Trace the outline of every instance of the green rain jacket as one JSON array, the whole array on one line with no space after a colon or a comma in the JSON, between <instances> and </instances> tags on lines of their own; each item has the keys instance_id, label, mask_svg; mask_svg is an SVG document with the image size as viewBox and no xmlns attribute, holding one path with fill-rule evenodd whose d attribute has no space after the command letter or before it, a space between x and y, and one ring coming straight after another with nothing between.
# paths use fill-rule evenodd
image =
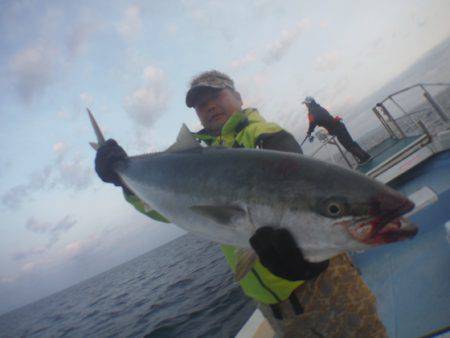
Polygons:
<instances>
[{"instance_id":1,"label":"green rain jacket","mask_svg":"<svg viewBox=\"0 0 450 338\"><path fill-rule=\"evenodd\" d=\"M264 140L273 135L283 132L283 129L276 124L267 122L262 118L256 109L248 108L233 114L223 127L220 136L212 136L203 131L193 134L199 141L204 143L209 146L217 146L251 148L264 147ZM258 259L249 273L239 282L245 294L250 297L260 302L267 304L274 304L287 299L295 288L301 285L304 281L289 281L281 278L273 274L261 264ZM133 195L124 194L127 201L133 205L137 210L158 221L169 223L171 222ZM236 252L238 248L228 245L220 245L229 265L234 272L236 268L237 262Z\"/></svg>"}]
</instances>

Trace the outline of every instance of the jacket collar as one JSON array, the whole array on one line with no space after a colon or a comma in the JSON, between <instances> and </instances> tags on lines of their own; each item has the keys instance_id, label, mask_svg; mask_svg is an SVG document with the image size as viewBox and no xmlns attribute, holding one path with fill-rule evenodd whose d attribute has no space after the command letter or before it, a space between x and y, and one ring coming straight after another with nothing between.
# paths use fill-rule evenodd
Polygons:
<instances>
[{"instance_id":1,"label":"jacket collar","mask_svg":"<svg viewBox=\"0 0 450 338\"><path fill-rule=\"evenodd\" d=\"M221 130L220 136L224 137L223 136L231 134L237 134L245 128L249 123L249 115L254 112L257 112L257 110L253 108L248 108L237 112L233 114L223 126ZM194 136L206 141L208 139L213 140L219 136L212 135L207 129L203 129L198 132L194 133Z\"/></svg>"}]
</instances>

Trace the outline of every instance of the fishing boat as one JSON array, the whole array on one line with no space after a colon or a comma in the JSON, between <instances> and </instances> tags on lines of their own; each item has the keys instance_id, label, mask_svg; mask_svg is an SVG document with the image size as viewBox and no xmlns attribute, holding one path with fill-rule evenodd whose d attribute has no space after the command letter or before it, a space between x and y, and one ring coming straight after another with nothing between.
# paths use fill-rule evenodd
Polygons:
<instances>
[{"instance_id":1,"label":"fishing boat","mask_svg":"<svg viewBox=\"0 0 450 338\"><path fill-rule=\"evenodd\" d=\"M320 131L317 136L322 144L310 155L343 166L349 167L377 180L389 185L407 195L415 202L416 208L408 215L410 219L419 225L419 233L413 240L386 245L365 252L351 253L352 259L361 272L363 277L377 298L378 311L390 337L395 338L428 337L450 337L450 83L419 83L400 90L389 95L372 108L373 116L380 122L380 127L367 134L365 138L360 140L372 157L371 161L359 166L354 158L339 146L334 137ZM257 309L238 333L237 338L263 338L274 337L274 332Z\"/></svg>"}]
</instances>

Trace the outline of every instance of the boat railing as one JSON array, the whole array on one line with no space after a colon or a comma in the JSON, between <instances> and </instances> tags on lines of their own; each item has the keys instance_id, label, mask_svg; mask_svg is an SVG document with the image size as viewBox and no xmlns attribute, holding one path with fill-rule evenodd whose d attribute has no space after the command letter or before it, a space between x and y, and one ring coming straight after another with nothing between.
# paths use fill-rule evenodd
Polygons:
<instances>
[{"instance_id":1,"label":"boat railing","mask_svg":"<svg viewBox=\"0 0 450 338\"><path fill-rule=\"evenodd\" d=\"M391 94L371 108L380 123L379 127L369 131L357 141L374 157L379 155L402 140L405 145L409 139L419 138L425 135L429 143L438 132L450 129L450 83L418 83ZM334 136L329 135L325 130L320 130L315 134L321 143L311 156L346 167L355 168L359 165L354 157L338 143Z\"/></svg>"}]
</instances>

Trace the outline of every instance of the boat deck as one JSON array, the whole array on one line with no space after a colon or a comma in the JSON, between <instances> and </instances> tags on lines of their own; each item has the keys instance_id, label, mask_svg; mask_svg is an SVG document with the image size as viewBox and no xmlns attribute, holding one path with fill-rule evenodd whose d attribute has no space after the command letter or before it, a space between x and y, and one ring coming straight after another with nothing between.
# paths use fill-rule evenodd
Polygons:
<instances>
[{"instance_id":1,"label":"boat deck","mask_svg":"<svg viewBox=\"0 0 450 338\"><path fill-rule=\"evenodd\" d=\"M419 233L413 240L384 246L359 254L353 255L354 262L359 267L366 282L377 297L379 313L388 331L390 337L419 337L450 325L450 245L444 224L450 221L448 210L450 203L450 152L444 152L434 157L425 163L416 167L399 180L390 184L407 195L425 186L437 193L438 200L410 217L413 222L419 224Z\"/></svg>"},{"instance_id":2,"label":"boat deck","mask_svg":"<svg viewBox=\"0 0 450 338\"><path fill-rule=\"evenodd\" d=\"M406 148L407 148L419 139L422 136L413 136L411 137L407 137L403 139L395 139L389 138L385 140L368 151L369 154L373 157L371 161L357 167L357 170L365 174L371 171L397 154L401 152Z\"/></svg>"}]
</instances>

